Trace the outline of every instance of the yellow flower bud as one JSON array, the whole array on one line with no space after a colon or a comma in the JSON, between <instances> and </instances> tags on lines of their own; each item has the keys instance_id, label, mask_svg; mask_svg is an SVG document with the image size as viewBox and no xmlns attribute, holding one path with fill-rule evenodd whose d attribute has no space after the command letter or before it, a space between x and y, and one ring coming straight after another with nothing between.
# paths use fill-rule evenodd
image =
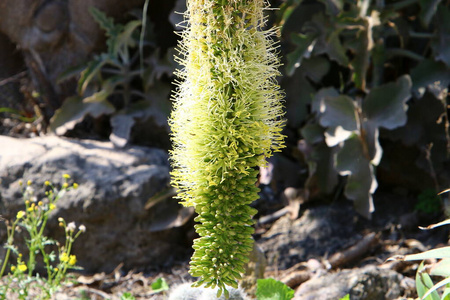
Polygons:
<instances>
[{"instance_id":1,"label":"yellow flower bud","mask_svg":"<svg viewBox=\"0 0 450 300\"><path fill-rule=\"evenodd\" d=\"M64 252L60 255L59 259L61 262L65 262L64 263L69 261L69 257L66 252Z\"/></svg>"},{"instance_id":2,"label":"yellow flower bud","mask_svg":"<svg viewBox=\"0 0 450 300\"><path fill-rule=\"evenodd\" d=\"M74 266L76 264L77 260L75 255L70 255L69 262L68 260L69 265Z\"/></svg>"}]
</instances>

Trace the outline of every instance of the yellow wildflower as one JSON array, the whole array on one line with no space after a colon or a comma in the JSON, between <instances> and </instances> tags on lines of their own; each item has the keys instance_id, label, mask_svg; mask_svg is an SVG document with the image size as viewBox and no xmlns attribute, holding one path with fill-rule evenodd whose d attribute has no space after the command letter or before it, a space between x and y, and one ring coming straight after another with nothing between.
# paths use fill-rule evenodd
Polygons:
<instances>
[{"instance_id":1,"label":"yellow wildflower","mask_svg":"<svg viewBox=\"0 0 450 300\"><path fill-rule=\"evenodd\" d=\"M19 271L24 272L27 270L27 266L23 263L19 264L18 267Z\"/></svg>"},{"instance_id":2,"label":"yellow wildflower","mask_svg":"<svg viewBox=\"0 0 450 300\"><path fill-rule=\"evenodd\" d=\"M24 217L26 214L25 212L21 210L21 211L18 212L16 216L16 219L20 219Z\"/></svg>"},{"instance_id":3,"label":"yellow wildflower","mask_svg":"<svg viewBox=\"0 0 450 300\"><path fill-rule=\"evenodd\" d=\"M69 262L68 260L69 265L74 266L76 264L77 260L75 255L70 255Z\"/></svg>"},{"instance_id":4,"label":"yellow wildflower","mask_svg":"<svg viewBox=\"0 0 450 300\"><path fill-rule=\"evenodd\" d=\"M59 260L62 262L67 262L69 261L69 257L66 252L64 252L60 255Z\"/></svg>"}]
</instances>

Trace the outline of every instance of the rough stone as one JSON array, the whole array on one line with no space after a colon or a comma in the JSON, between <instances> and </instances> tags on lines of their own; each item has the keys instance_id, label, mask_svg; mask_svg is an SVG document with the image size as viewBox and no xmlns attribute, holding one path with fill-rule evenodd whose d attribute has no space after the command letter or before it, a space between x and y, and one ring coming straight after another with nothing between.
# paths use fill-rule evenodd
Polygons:
<instances>
[{"instance_id":1,"label":"rough stone","mask_svg":"<svg viewBox=\"0 0 450 300\"><path fill-rule=\"evenodd\" d=\"M345 205L341 202L340 205L311 207L302 213L304 214L297 220L291 220L289 216L285 216L276 221L269 230L257 242L266 255L268 262L268 270L285 270L297 263L307 261L308 259L321 257L328 253L329 255L353 245L361 236L358 232L356 221L357 217L350 204Z\"/></svg>"},{"instance_id":2,"label":"rough stone","mask_svg":"<svg viewBox=\"0 0 450 300\"><path fill-rule=\"evenodd\" d=\"M326 300L334 300L339 299L349 294L351 299L366 300L383 300L396 299L402 295L404 291L402 282L403 276L392 270L378 268L372 265L359 269L350 269L344 270L334 273L319 274L301 285L296 291L295 295L295 299L300 300L313 300L317 299Z\"/></svg>"},{"instance_id":3,"label":"rough stone","mask_svg":"<svg viewBox=\"0 0 450 300\"><path fill-rule=\"evenodd\" d=\"M58 225L57 217L63 217L67 222L74 221L77 225L84 224L88 230L82 234L74 245L73 251L77 256L79 264L88 272L111 271L122 262L125 268L150 269L163 265L169 265L174 259L186 257L190 242L185 233L191 226L182 226L192 217L192 210L182 207L170 197L145 210L145 204L149 198L168 187L169 179L169 169L167 153L160 149L132 146L124 150L115 150L110 142L66 139L51 136L28 139L17 139L0 135L0 215L6 219L13 219L16 212L24 207L19 180L27 181L32 180L39 200L44 196L44 183L47 179L57 185L62 183L62 174L71 174L70 182L77 182L80 188L70 191L57 202L57 208L52 214L47 227L49 236L60 239L64 236L62 230ZM0 242L4 244L6 237L5 225L0 226ZM0 257L3 257L3 247L0 251Z\"/></svg>"}]
</instances>

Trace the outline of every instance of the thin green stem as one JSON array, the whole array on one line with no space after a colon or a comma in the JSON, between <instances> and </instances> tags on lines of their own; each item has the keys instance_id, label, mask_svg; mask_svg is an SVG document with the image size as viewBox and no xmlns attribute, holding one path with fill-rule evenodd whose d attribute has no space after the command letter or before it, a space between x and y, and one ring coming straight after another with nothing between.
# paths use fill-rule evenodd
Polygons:
<instances>
[{"instance_id":1,"label":"thin green stem","mask_svg":"<svg viewBox=\"0 0 450 300\"><path fill-rule=\"evenodd\" d=\"M17 226L18 221L16 218L16 220L13 224L11 229L9 230L8 231L8 246L3 263L2 268L0 272L0 278L3 277L4 271L5 273L6 266L9 260L11 250L10 246L11 248L13 245L15 231L15 227Z\"/></svg>"}]
</instances>

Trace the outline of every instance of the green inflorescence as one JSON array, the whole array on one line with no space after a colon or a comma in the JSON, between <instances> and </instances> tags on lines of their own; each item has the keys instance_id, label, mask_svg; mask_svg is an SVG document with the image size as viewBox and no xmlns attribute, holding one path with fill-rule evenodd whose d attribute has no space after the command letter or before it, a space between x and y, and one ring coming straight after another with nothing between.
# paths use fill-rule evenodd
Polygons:
<instances>
[{"instance_id":1,"label":"green inflorescence","mask_svg":"<svg viewBox=\"0 0 450 300\"><path fill-rule=\"evenodd\" d=\"M177 60L183 67L176 72L180 80L174 96L174 109L169 121L172 131L173 149L170 153L173 167L172 181L184 206L194 206L198 215L195 220L200 223L194 226L200 237L194 241L190 273L200 279L196 284L219 288L219 293L226 292L226 285L236 287L253 244L251 236L254 230L252 216L257 212L248 205L258 198L259 189L255 186L258 166L265 165L268 156L283 147L282 121L283 111L281 101L283 95L277 83L279 61L275 53L274 43L269 36L273 34L273 30L265 31L261 29L265 22L263 14L266 4L264 0L189 0L186 15L188 26L183 33Z\"/></svg>"}]
</instances>

